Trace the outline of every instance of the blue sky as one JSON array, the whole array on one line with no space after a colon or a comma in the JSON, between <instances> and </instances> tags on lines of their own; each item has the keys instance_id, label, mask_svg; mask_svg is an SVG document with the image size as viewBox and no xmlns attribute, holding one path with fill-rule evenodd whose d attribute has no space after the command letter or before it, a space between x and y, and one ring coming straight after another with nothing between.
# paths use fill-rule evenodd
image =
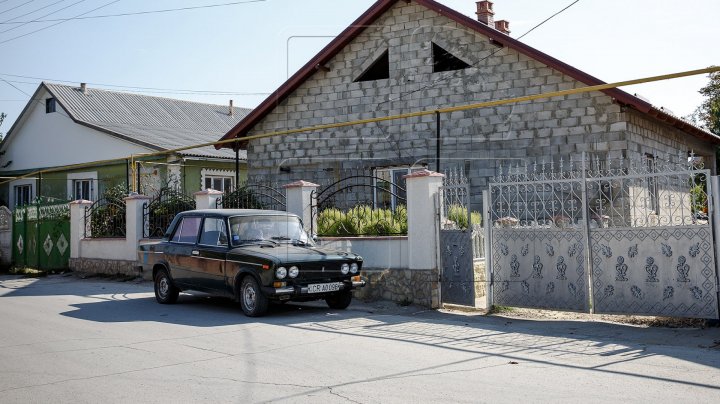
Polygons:
<instances>
[{"instance_id":1,"label":"blue sky","mask_svg":"<svg viewBox=\"0 0 720 404\"><path fill-rule=\"evenodd\" d=\"M13 77L6 74L44 78L55 82L66 81L167 89L230 92L237 94L181 94L176 91L160 90L146 94L223 104L232 98L237 106L253 107L274 89L374 2L370 0L268 0L237 5L171 13L70 21L18 39L13 38L53 23L35 23L24 25L0 24L0 43L0 61L0 76L31 95L41 80ZM720 0L698 0L682 2L666 0L581 0L573 7L523 38L523 42L608 82L720 65L720 47L714 46L720 36ZM690 114L703 99L697 92L707 81L705 75L665 82L629 87L624 90L647 97L655 106L664 106L679 115ZM108 3L113 0L0 0L0 21L27 21L63 7L78 3L46 18L72 17ZM512 36L517 37L573 1L569 0L495 0L496 19L509 19ZM102 15L226 3L234 0L121 0L87 15ZM7 131L30 97L0 80L0 111L9 115L0 131ZM439 0L444 4L473 17L476 3L471 0ZM57 2L52 6L24 17L20 15ZM113 88L90 83L93 87Z\"/></svg>"}]
</instances>

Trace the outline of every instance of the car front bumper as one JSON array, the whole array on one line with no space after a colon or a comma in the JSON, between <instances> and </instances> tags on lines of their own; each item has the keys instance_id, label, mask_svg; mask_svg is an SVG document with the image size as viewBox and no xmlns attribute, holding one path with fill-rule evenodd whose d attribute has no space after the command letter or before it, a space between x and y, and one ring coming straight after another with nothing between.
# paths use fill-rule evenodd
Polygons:
<instances>
[{"instance_id":1,"label":"car front bumper","mask_svg":"<svg viewBox=\"0 0 720 404\"><path fill-rule=\"evenodd\" d=\"M311 293L308 285L293 285L280 288L268 287L263 287L263 291L267 296L279 298L282 300L294 297L307 297L316 296L320 297L338 292L352 290L366 286L367 282L366 278L361 278L360 281L347 280L337 282L342 283L342 287L339 290L326 292Z\"/></svg>"}]
</instances>

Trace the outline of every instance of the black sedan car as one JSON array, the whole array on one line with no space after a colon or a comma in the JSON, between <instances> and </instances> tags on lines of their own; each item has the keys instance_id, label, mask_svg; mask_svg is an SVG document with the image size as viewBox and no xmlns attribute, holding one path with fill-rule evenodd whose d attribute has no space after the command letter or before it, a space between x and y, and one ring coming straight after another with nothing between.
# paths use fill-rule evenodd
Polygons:
<instances>
[{"instance_id":1,"label":"black sedan car","mask_svg":"<svg viewBox=\"0 0 720 404\"><path fill-rule=\"evenodd\" d=\"M188 211L178 214L171 223L162 241L139 245L138 264L144 271L152 271L156 298L159 303L168 304L176 302L180 291L194 290L232 298L240 302L243 312L249 316L259 316L265 313L270 302L305 301L324 299L330 308L344 309L351 303L353 289L365 286L366 281L359 275L363 259L355 254L318 248L304 230L300 219L295 215L280 211L210 209Z\"/></svg>"}]
</instances>

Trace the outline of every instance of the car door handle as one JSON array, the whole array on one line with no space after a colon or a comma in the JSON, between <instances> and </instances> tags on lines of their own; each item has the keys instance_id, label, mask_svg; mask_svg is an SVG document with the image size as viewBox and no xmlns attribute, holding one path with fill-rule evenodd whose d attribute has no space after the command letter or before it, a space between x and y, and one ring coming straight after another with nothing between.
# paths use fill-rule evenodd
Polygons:
<instances>
[{"instance_id":1,"label":"car door handle","mask_svg":"<svg viewBox=\"0 0 720 404\"><path fill-rule=\"evenodd\" d=\"M199 255L199 251L198 250L194 250L190 253L194 256L198 256Z\"/></svg>"}]
</instances>

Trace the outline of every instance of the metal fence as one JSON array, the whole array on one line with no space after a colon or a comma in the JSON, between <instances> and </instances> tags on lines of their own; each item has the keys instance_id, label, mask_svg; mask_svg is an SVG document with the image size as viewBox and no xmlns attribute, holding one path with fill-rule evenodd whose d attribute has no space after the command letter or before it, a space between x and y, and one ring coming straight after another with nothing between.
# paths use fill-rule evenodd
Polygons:
<instances>
[{"instance_id":1,"label":"metal fence","mask_svg":"<svg viewBox=\"0 0 720 404\"><path fill-rule=\"evenodd\" d=\"M153 199L143 204L143 221L144 225L143 234L144 238L162 238L169 225L177 214L184 211L195 209L196 204L194 199L172 188L162 188Z\"/></svg>"},{"instance_id":2,"label":"metal fence","mask_svg":"<svg viewBox=\"0 0 720 404\"><path fill-rule=\"evenodd\" d=\"M102 198L85 209L84 226L84 237L89 238L108 238L125 237L126 233L126 206L124 202L111 199Z\"/></svg>"},{"instance_id":3,"label":"metal fence","mask_svg":"<svg viewBox=\"0 0 720 404\"><path fill-rule=\"evenodd\" d=\"M278 184L268 183L253 182L242 184L234 191L227 193L217 200L216 205L217 208L231 209L261 209L286 211L286 196L284 191Z\"/></svg>"},{"instance_id":4,"label":"metal fence","mask_svg":"<svg viewBox=\"0 0 720 404\"><path fill-rule=\"evenodd\" d=\"M318 224L316 228L311 231L319 236L382 236L407 235L406 191L404 186L370 174L353 173L312 192L316 203L312 208L312 214L316 220L311 221Z\"/></svg>"}]
</instances>

